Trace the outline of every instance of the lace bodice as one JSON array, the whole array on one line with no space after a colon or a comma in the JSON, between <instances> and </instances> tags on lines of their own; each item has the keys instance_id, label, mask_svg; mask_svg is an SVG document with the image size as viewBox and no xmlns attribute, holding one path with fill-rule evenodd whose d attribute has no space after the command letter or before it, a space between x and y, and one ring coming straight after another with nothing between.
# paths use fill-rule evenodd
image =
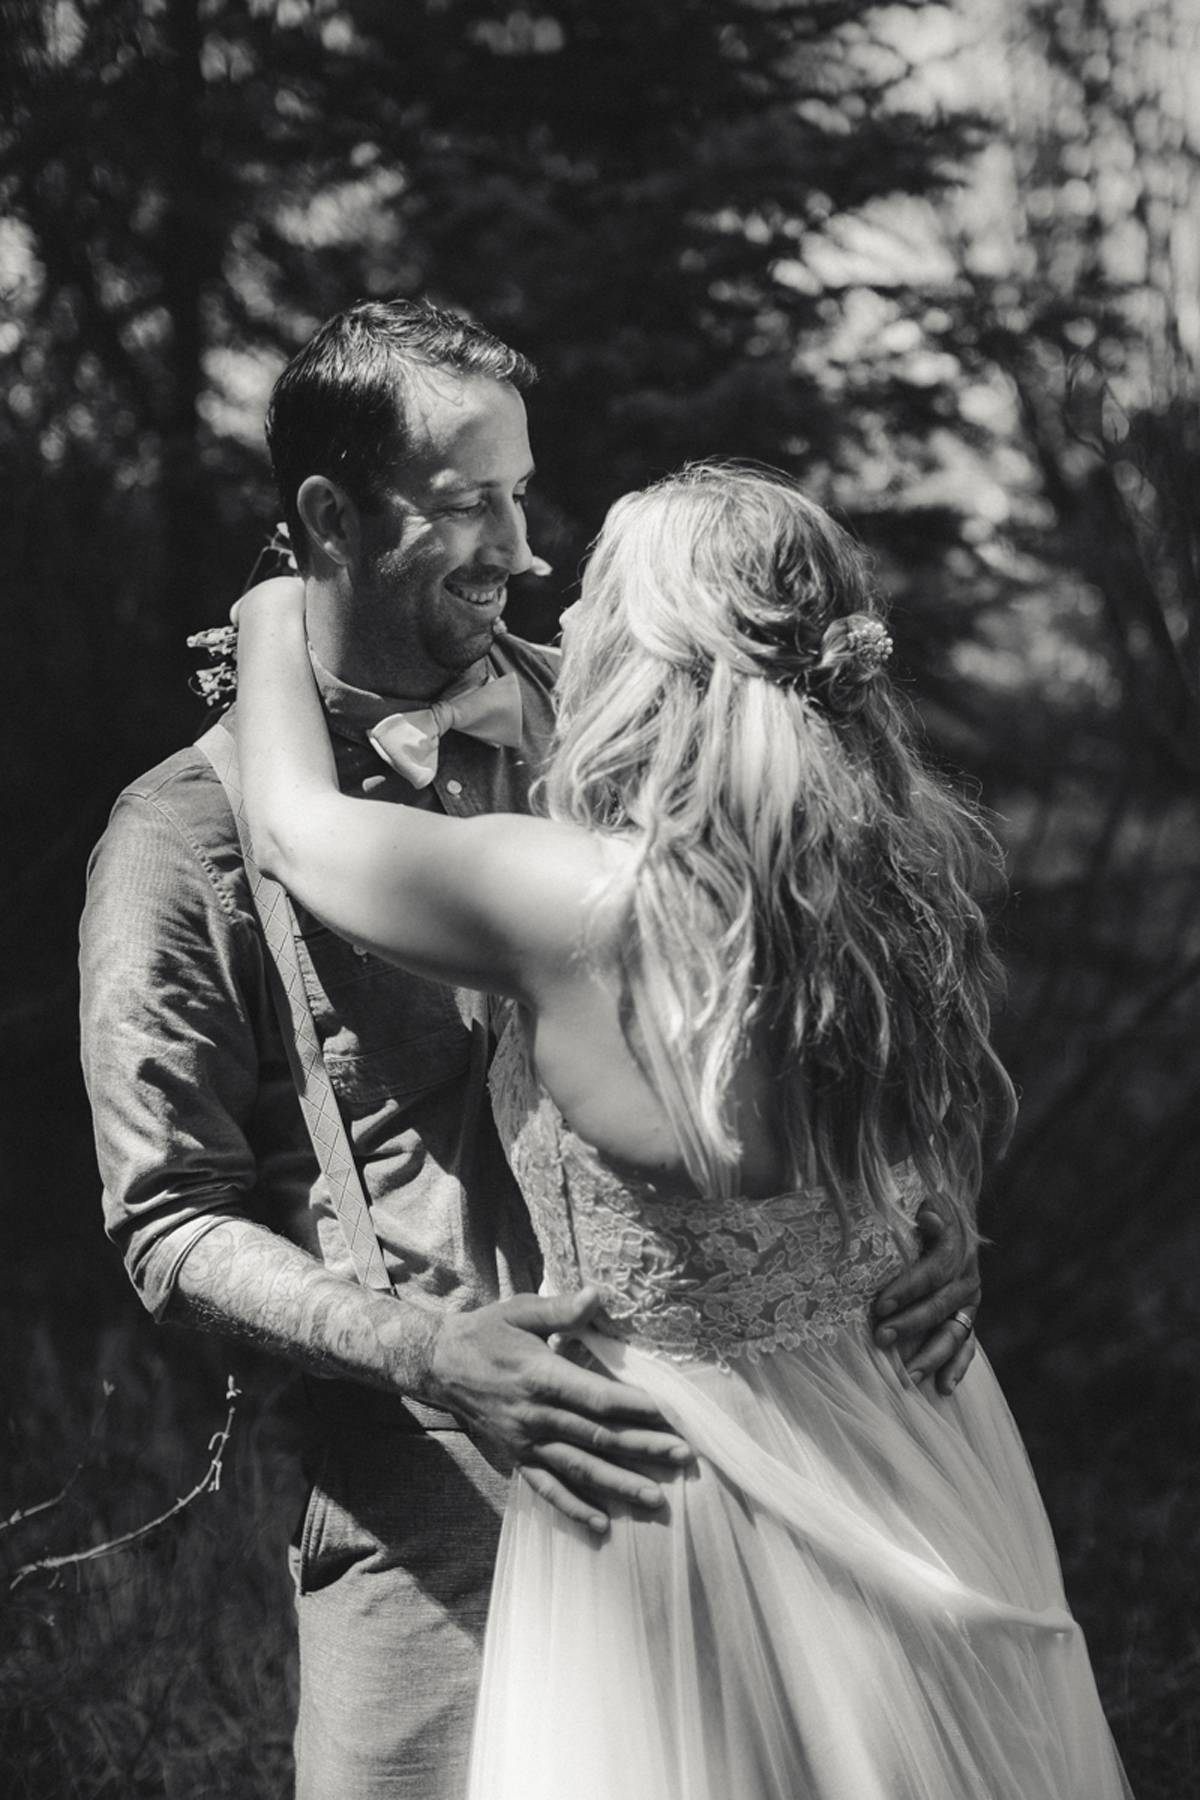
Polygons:
<instances>
[{"instance_id":1,"label":"lace bodice","mask_svg":"<svg viewBox=\"0 0 1200 1800\"><path fill-rule=\"evenodd\" d=\"M550 1291L561 1292L592 1282L605 1294L606 1329L631 1343L681 1358L712 1357L720 1363L831 1338L848 1325L866 1320L872 1298L901 1265L902 1255L890 1228L866 1202L852 1210L848 1246L832 1198L821 1188L760 1199L707 1199L672 1194L619 1170L573 1132L538 1081L520 1022L512 1017L503 1032L490 1075L493 1109L504 1148L523 1193L539 1240ZM918 1177L907 1167L897 1171L897 1198L903 1217L913 1221L924 1192Z\"/></svg>"}]
</instances>

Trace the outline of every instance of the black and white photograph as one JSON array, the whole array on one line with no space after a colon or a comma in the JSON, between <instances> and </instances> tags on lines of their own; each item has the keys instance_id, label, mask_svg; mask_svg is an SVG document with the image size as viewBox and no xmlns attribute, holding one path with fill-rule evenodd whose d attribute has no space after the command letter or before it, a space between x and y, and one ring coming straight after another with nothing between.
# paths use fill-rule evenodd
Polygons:
<instances>
[{"instance_id":1,"label":"black and white photograph","mask_svg":"<svg viewBox=\"0 0 1200 1800\"><path fill-rule=\"evenodd\" d=\"M1196 1800L1200 1775L1200 0L59 0L0 0L0 920L0 1794L33 1800Z\"/></svg>"}]
</instances>

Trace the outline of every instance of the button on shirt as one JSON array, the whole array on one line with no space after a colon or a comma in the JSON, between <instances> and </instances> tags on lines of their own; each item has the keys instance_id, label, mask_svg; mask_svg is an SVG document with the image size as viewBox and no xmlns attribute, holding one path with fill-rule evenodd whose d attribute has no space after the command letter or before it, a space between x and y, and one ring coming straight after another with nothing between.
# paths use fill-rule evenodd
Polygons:
<instances>
[{"instance_id":1,"label":"button on shirt","mask_svg":"<svg viewBox=\"0 0 1200 1800\"><path fill-rule=\"evenodd\" d=\"M162 1315L186 1250L224 1216L249 1216L307 1248L338 1274L354 1279L349 1255L306 1136L267 982L263 946L223 789L202 752L190 748L169 759L123 792L92 862L81 939L83 1053L105 1189L106 1223L148 1308ZM351 1139L389 1271L398 1290L431 1305L469 1308L537 1285L537 1257L528 1221L496 1136L485 1089L489 1051L483 996L421 980L357 949L298 909L300 963L325 1061ZM354 689L319 671L343 792L462 815L523 810L552 736L554 654L508 636L499 639L479 674L516 672L521 682L524 720L521 750L498 749L452 731L444 735L436 780L420 792L383 764L364 734L396 701Z\"/></svg>"}]
</instances>

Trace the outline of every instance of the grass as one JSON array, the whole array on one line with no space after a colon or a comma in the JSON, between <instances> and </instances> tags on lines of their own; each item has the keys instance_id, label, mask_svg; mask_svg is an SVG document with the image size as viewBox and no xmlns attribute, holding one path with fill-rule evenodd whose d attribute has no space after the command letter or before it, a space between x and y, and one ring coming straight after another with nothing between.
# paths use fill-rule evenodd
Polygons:
<instances>
[{"instance_id":1,"label":"grass","mask_svg":"<svg viewBox=\"0 0 1200 1800\"><path fill-rule=\"evenodd\" d=\"M1137 1800L1194 1800L1200 1793L1200 1616L1196 1578L1200 1557L1200 1368L1194 1333L1183 1333L1141 1350L1111 1345L1007 1367L1004 1355L996 1360L1031 1456L1059 1547L1068 1598L1087 1638L1100 1693Z\"/></svg>"},{"instance_id":2,"label":"grass","mask_svg":"<svg viewBox=\"0 0 1200 1800\"><path fill-rule=\"evenodd\" d=\"M0 1790L8 1800L168 1800L280 1800L292 1790L290 1742L295 1673L292 1603L284 1550L300 1498L291 1422L279 1370L239 1357L236 1374L242 1391L220 1485L145 1539L109 1557L11 1584L13 1570L29 1559L103 1543L164 1511L199 1480L209 1462L209 1440L226 1416L222 1347L198 1339L174 1340L136 1322L102 1332L88 1357L65 1357L45 1326L6 1360L6 1455L0 1482L0 1519L58 1492L82 1459L83 1467L59 1504L4 1531L0 1543ZM107 1382L113 1391L98 1425L94 1416Z\"/></svg>"}]
</instances>

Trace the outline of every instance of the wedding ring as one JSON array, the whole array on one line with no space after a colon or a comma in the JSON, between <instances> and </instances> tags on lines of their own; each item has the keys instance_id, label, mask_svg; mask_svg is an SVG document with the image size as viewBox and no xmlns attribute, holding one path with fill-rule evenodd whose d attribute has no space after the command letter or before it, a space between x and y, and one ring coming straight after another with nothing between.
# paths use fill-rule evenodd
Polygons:
<instances>
[{"instance_id":1,"label":"wedding ring","mask_svg":"<svg viewBox=\"0 0 1200 1800\"><path fill-rule=\"evenodd\" d=\"M957 1311L949 1322L961 1325L964 1330L964 1341L972 1332L974 1328L974 1317L964 1309Z\"/></svg>"}]
</instances>

